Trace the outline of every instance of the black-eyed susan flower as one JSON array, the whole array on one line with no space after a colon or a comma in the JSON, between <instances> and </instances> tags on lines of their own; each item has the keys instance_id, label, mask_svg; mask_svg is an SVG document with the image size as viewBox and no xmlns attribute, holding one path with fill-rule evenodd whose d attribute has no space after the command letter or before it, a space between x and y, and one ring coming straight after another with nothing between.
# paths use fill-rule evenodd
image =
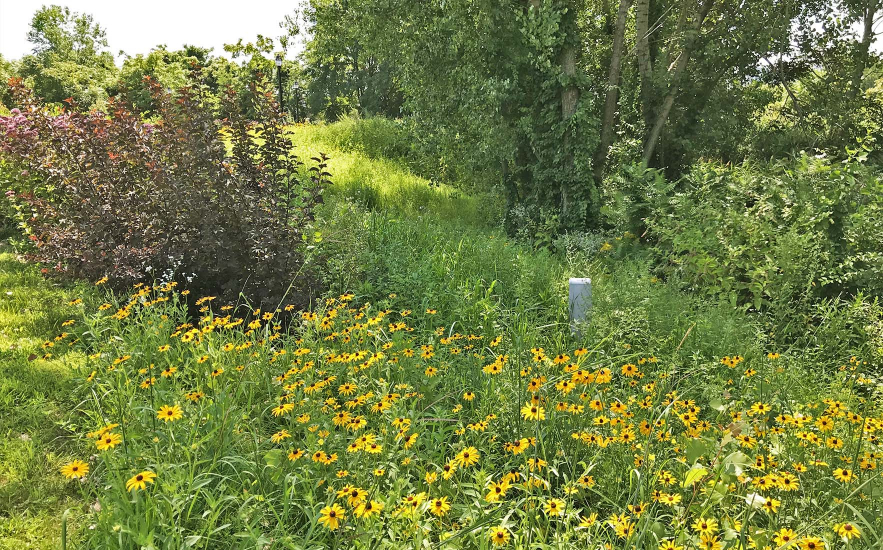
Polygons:
<instances>
[{"instance_id":1,"label":"black-eyed susan flower","mask_svg":"<svg viewBox=\"0 0 883 550\"><path fill-rule=\"evenodd\" d=\"M700 550L722 550L722 545L720 541L717 536L710 534L702 534L700 537L699 546Z\"/></svg>"},{"instance_id":2,"label":"black-eyed susan flower","mask_svg":"<svg viewBox=\"0 0 883 550\"><path fill-rule=\"evenodd\" d=\"M771 497L764 500L762 507L765 511L771 514L777 513L779 508L781 504L780 500Z\"/></svg>"},{"instance_id":3,"label":"black-eyed susan flower","mask_svg":"<svg viewBox=\"0 0 883 550\"><path fill-rule=\"evenodd\" d=\"M152 471L146 470L131 477L126 484L126 490L130 492L137 489L142 490L146 489L146 484L152 484L157 476Z\"/></svg>"},{"instance_id":4,"label":"black-eyed susan flower","mask_svg":"<svg viewBox=\"0 0 883 550\"><path fill-rule=\"evenodd\" d=\"M366 500L368 493L366 490L356 487L347 487L346 490L338 493L338 497L344 497L347 499L347 503L352 507L354 507Z\"/></svg>"},{"instance_id":5,"label":"black-eyed susan flower","mask_svg":"<svg viewBox=\"0 0 883 550\"><path fill-rule=\"evenodd\" d=\"M718 522L712 518L699 518L694 521L692 528L695 532L701 535L714 535L718 530Z\"/></svg>"},{"instance_id":6,"label":"black-eyed susan flower","mask_svg":"<svg viewBox=\"0 0 883 550\"><path fill-rule=\"evenodd\" d=\"M183 412L179 405L176 404L171 406L167 405L162 406L157 413L157 417L165 422L168 422L178 420L183 417Z\"/></svg>"},{"instance_id":7,"label":"black-eyed susan flower","mask_svg":"<svg viewBox=\"0 0 883 550\"><path fill-rule=\"evenodd\" d=\"M509 542L510 538L509 532L504 526L500 526L490 528L488 535L490 542L495 546L500 547L505 545Z\"/></svg>"},{"instance_id":8,"label":"black-eyed susan flower","mask_svg":"<svg viewBox=\"0 0 883 550\"><path fill-rule=\"evenodd\" d=\"M547 515L557 517L563 515L565 511L566 505L564 501L556 498L552 498L547 501L544 506L544 510Z\"/></svg>"},{"instance_id":9,"label":"black-eyed susan flower","mask_svg":"<svg viewBox=\"0 0 883 550\"><path fill-rule=\"evenodd\" d=\"M521 414L525 420L538 421L545 420L545 409L538 405L528 403L523 406L521 410Z\"/></svg>"},{"instance_id":10,"label":"black-eyed susan flower","mask_svg":"<svg viewBox=\"0 0 883 550\"><path fill-rule=\"evenodd\" d=\"M429 512L438 517L444 517L448 512L451 508L451 504L448 502L448 498L447 496L438 498L432 500L429 505Z\"/></svg>"},{"instance_id":11,"label":"black-eyed susan flower","mask_svg":"<svg viewBox=\"0 0 883 550\"><path fill-rule=\"evenodd\" d=\"M808 536L801 539L800 544L800 550L825 550L826 546L823 540L817 537L812 536Z\"/></svg>"},{"instance_id":12,"label":"black-eyed susan flower","mask_svg":"<svg viewBox=\"0 0 883 550\"><path fill-rule=\"evenodd\" d=\"M109 432L101 435L96 441L96 446L100 452L101 451L112 449L117 445L122 442L122 435L115 433Z\"/></svg>"},{"instance_id":13,"label":"black-eyed susan flower","mask_svg":"<svg viewBox=\"0 0 883 550\"><path fill-rule=\"evenodd\" d=\"M338 503L333 503L332 505L324 507L320 512L320 516L318 521L330 530L336 530L339 526L341 521L345 519L345 511Z\"/></svg>"},{"instance_id":14,"label":"black-eyed susan flower","mask_svg":"<svg viewBox=\"0 0 883 550\"><path fill-rule=\"evenodd\" d=\"M590 488L595 486L595 481L592 475L584 475L577 479L577 483L581 486L585 488Z\"/></svg>"},{"instance_id":15,"label":"black-eyed susan flower","mask_svg":"<svg viewBox=\"0 0 883 550\"><path fill-rule=\"evenodd\" d=\"M357 505L353 513L358 518L363 518L367 519L380 514L384 507L384 503L373 500L366 500Z\"/></svg>"},{"instance_id":16,"label":"black-eyed susan flower","mask_svg":"<svg viewBox=\"0 0 883 550\"><path fill-rule=\"evenodd\" d=\"M498 502L505 497L510 485L509 479L504 479L499 482L491 482L488 487L488 492L484 499L487 501L493 503Z\"/></svg>"},{"instance_id":17,"label":"black-eyed susan flower","mask_svg":"<svg viewBox=\"0 0 883 550\"><path fill-rule=\"evenodd\" d=\"M848 483L853 479L854 475L852 471L848 469L838 468L833 471L834 478L843 483Z\"/></svg>"},{"instance_id":18,"label":"black-eyed susan flower","mask_svg":"<svg viewBox=\"0 0 883 550\"><path fill-rule=\"evenodd\" d=\"M61 474L70 479L84 478L89 473L89 464L79 460L75 460L63 466L60 470Z\"/></svg>"},{"instance_id":19,"label":"black-eyed susan flower","mask_svg":"<svg viewBox=\"0 0 883 550\"><path fill-rule=\"evenodd\" d=\"M851 523L845 522L835 525L834 530L839 536L848 540L861 538L861 532L859 528Z\"/></svg>"},{"instance_id":20,"label":"black-eyed susan flower","mask_svg":"<svg viewBox=\"0 0 883 550\"><path fill-rule=\"evenodd\" d=\"M304 456L305 452L301 449L296 449L298 450L291 450L287 455L289 460L291 461L295 461L299 459Z\"/></svg>"},{"instance_id":21,"label":"black-eyed susan flower","mask_svg":"<svg viewBox=\"0 0 883 550\"><path fill-rule=\"evenodd\" d=\"M272 409L272 414L277 417L282 416L292 411L295 407L294 403L282 403Z\"/></svg>"},{"instance_id":22,"label":"black-eyed susan flower","mask_svg":"<svg viewBox=\"0 0 883 550\"><path fill-rule=\"evenodd\" d=\"M197 402L205 396L204 392L198 391L192 391L185 394L185 398L193 402Z\"/></svg>"},{"instance_id":23,"label":"black-eyed susan flower","mask_svg":"<svg viewBox=\"0 0 883 550\"><path fill-rule=\"evenodd\" d=\"M797 534L793 530L784 527L775 533L774 540L779 547L785 547L790 545L797 540Z\"/></svg>"},{"instance_id":24,"label":"black-eyed susan flower","mask_svg":"<svg viewBox=\"0 0 883 550\"><path fill-rule=\"evenodd\" d=\"M457 454L454 461L458 467L462 468L470 466L477 463L480 458L480 452L474 447L469 447L464 449Z\"/></svg>"}]
</instances>

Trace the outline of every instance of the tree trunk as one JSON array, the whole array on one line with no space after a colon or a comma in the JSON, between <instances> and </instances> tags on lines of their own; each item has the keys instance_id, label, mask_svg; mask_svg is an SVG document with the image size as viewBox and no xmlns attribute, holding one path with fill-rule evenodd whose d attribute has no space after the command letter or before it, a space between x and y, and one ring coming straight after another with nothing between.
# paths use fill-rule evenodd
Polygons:
<instances>
[{"instance_id":1,"label":"tree trunk","mask_svg":"<svg viewBox=\"0 0 883 550\"><path fill-rule=\"evenodd\" d=\"M704 0L700 6L700 10L693 25L692 34L685 42L682 50L675 61L668 90L662 104L654 125L648 137L645 147L643 161L645 166L649 166L651 160L660 135L670 113L679 89L680 83L703 23L715 0Z\"/></svg>"},{"instance_id":2,"label":"tree trunk","mask_svg":"<svg viewBox=\"0 0 883 550\"><path fill-rule=\"evenodd\" d=\"M601 126L601 133L600 140L593 164L593 175L596 183L600 181L603 175L607 153L612 137L615 115L618 102L619 83L626 21L632 0L620 0L615 29L609 72L605 105Z\"/></svg>"},{"instance_id":3,"label":"tree trunk","mask_svg":"<svg viewBox=\"0 0 883 550\"><path fill-rule=\"evenodd\" d=\"M874 36L873 25L878 5L879 0L870 0L864 8L863 19L863 32L861 41L859 45L858 57L854 71L848 97L855 98L861 90L862 78L869 59L870 45Z\"/></svg>"},{"instance_id":4,"label":"tree trunk","mask_svg":"<svg viewBox=\"0 0 883 550\"><path fill-rule=\"evenodd\" d=\"M569 119L576 111L577 104L579 97L579 90L575 83L577 50L575 46L571 45L566 45L563 50L561 56L561 71L568 83L563 87L561 95L562 109L562 118L565 120Z\"/></svg>"},{"instance_id":5,"label":"tree trunk","mask_svg":"<svg viewBox=\"0 0 883 550\"><path fill-rule=\"evenodd\" d=\"M640 93L642 112L646 125L652 118L651 100L652 96L652 72L649 42L649 22L650 0L637 0L635 13L636 17L636 43L635 47L640 81Z\"/></svg>"},{"instance_id":6,"label":"tree trunk","mask_svg":"<svg viewBox=\"0 0 883 550\"><path fill-rule=\"evenodd\" d=\"M572 137L573 129L568 122L576 112L580 93L579 89L576 83L578 46L572 38L565 35L565 40L561 54L561 73L565 82L561 92L562 121L569 125L564 135L563 147L565 153L564 168L572 173L576 172L575 160L572 151ZM563 183L561 189L561 210L563 219L567 219L571 208L571 190L567 183ZM569 13L562 19L562 27L566 30L576 28L574 13ZM564 24L568 19L570 24Z\"/></svg>"},{"instance_id":7,"label":"tree trunk","mask_svg":"<svg viewBox=\"0 0 883 550\"><path fill-rule=\"evenodd\" d=\"M601 4L602 6L602 12L604 15L604 32L608 34L613 34L613 26L610 20L610 5L609 0L602 0Z\"/></svg>"},{"instance_id":8,"label":"tree trunk","mask_svg":"<svg viewBox=\"0 0 883 550\"><path fill-rule=\"evenodd\" d=\"M677 37L681 36L684 32L686 26L689 7L685 1L684 4L681 8L679 16L672 36ZM670 71L672 62L672 52L676 45L675 40L666 45L662 65L665 68Z\"/></svg>"}]
</instances>

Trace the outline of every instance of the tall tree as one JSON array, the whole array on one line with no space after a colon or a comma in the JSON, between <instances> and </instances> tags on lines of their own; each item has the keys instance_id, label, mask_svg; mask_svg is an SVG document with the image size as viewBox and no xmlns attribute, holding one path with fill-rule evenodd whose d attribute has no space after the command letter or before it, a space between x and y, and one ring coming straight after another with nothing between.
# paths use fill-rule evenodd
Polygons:
<instances>
[{"instance_id":1,"label":"tall tree","mask_svg":"<svg viewBox=\"0 0 883 550\"><path fill-rule=\"evenodd\" d=\"M593 164L593 172L595 183L600 182L606 161L607 152L613 135L615 115L618 103L620 74L625 34L625 27L631 0L620 0L615 27L611 58L610 62L604 111L601 121L601 135L600 140Z\"/></svg>"},{"instance_id":2,"label":"tall tree","mask_svg":"<svg viewBox=\"0 0 883 550\"><path fill-rule=\"evenodd\" d=\"M32 18L28 39L33 45L33 53L23 58L21 64L21 72L39 96L50 102L60 102L69 97L73 97L82 104L90 105L103 101L107 95L105 89L113 85L117 72L112 54L108 50L105 31L96 23L91 15L76 13L65 7L52 5L38 10Z\"/></svg>"},{"instance_id":3,"label":"tall tree","mask_svg":"<svg viewBox=\"0 0 883 550\"><path fill-rule=\"evenodd\" d=\"M855 65L849 90L849 96L853 98L861 91L862 76L870 61L870 47L876 33L874 29L874 25L876 18L879 14L881 0L862 0L856 5L847 6L858 12L858 18L862 28L861 38L856 48Z\"/></svg>"},{"instance_id":4,"label":"tall tree","mask_svg":"<svg viewBox=\"0 0 883 550\"><path fill-rule=\"evenodd\" d=\"M667 120L682 82L690 57L693 53L698 36L702 29L703 24L715 0L700 0L697 12L693 19L693 23L690 29L690 33L684 38L683 45L673 66L670 70L670 74L668 88L653 126L648 135L644 146L643 163L648 166L653 156L658 139ZM688 8L684 5L684 15Z\"/></svg>"},{"instance_id":5,"label":"tall tree","mask_svg":"<svg viewBox=\"0 0 883 550\"><path fill-rule=\"evenodd\" d=\"M329 121L335 120L351 111L366 115L400 116L403 99L394 76L394 60L380 60L363 46L364 41L357 23L354 19L356 12L349 8L348 2L337 0L310 0L304 14L310 38L302 55L306 67L305 76L307 83L307 103L313 113Z\"/></svg>"},{"instance_id":6,"label":"tall tree","mask_svg":"<svg viewBox=\"0 0 883 550\"><path fill-rule=\"evenodd\" d=\"M638 67L641 108L645 126L649 128L653 117L651 104L653 92L652 85L652 73L649 40L650 31L649 27L650 7L651 0L637 0L635 12L635 49Z\"/></svg>"}]
</instances>

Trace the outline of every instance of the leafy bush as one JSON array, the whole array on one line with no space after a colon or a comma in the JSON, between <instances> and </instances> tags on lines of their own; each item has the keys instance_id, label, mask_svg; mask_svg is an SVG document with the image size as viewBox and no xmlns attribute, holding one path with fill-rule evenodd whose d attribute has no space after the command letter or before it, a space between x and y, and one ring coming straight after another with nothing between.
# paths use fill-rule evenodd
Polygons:
<instances>
[{"instance_id":1,"label":"leafy bush","mask_svg":"<svg viewBox=\"0 0 883 550\"><path fill-rule=\"evenodd\" d=\"M698 164L680 183L681 190L670 197L657 200L648 219L652 238L656 241L654 250L666 273L676 272L687 283L703 292L724 295L732 302L760 309L773 303L810 304L821 298L856 294L861 291L879 297L883 289L883 182L860 162L860 156L842 164L804 155L795 160L763 164L750 163L734 166L724 166L710 163Z\"/></svg>"},{"instance_id":2,"label":"leafy bush","mask_svg":"<svg viewBox=\"0 0 883 550\"><path fill-rule=\"evenodd\" d=\"M255 121L245 118L241 101L228 89L217 108L211 108L203 86L185 87L173 95L151 80L155 124L148 123L122 99L111 101L109 113L77 110L76 105L57 116L36 101L28 89L16 80L11 85L19 108L0 120L1 152L21 174L12 198L25 214L22 221L32 245L28 257L45 265L44 272L96 279L106 275L118 288L146 278L196 281L198 291L234 298L241 292L256 302L277 303L294 278L294 291L302 301L311 291L311 277L303 265L302 228L313 219L313 208L322 201L323 188L329 183L323 158L306 175L298 158L290 152L291 141L284 131L283 119L274 102L272 90L259 82L253 85L251 112L257 113Z\"/></svg>"}]
</instances>

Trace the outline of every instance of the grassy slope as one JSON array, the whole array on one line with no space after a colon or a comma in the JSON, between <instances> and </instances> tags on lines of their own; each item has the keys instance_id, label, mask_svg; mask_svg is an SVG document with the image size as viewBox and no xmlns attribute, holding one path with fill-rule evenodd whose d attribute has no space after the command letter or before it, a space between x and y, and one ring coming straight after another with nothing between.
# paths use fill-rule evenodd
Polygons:
<instances>
[{"instance_id":1,"label":"grassy slope","mask_svg":"<svg viewBox=\"0 0 883 550\"><path fill-rule=\"evenodd\" d=\"M76 487L61 476L58 469L69 458L64 423L67 411L71 406L67 392L72 363L81 359L75 353L65 353L66 344L53 348L51 358L44 360L44 341L52 339L62 331L61 322L77 315L76 308L67 305L78 292L56 286L45 281L36 270L17 261L8 250L0 253L0 549L58 548L61 532L61 517L66 508L82 508Z\"/></svg>"},{"instance_id":2,"label":"grassy slope","mask_svg":"<svg viewBox=\"0 0 883 550\"><path fill-rule=\"evenodd\" d=\"M615 256L577 251L564 258L511 241L499 228L499 202L492 197L461 196L446 186L433 187L393 160L335 149L341 128L305 125L294 130L302 158L321 151L330 155L329 170L335 183L322 229L327 240L338 241L325 247L332 254L328 282L334 291L351 290L376 300L394 291L405 305L438 308L441 324L461 323L470 327L490 322L508 327L529 324L534 335L560 339L566 319L567 277L592 277L594 296L593 322L585 338L591 343L607 337L661 353L675 351L687 361L695 354L760 353L764 342L757 338L757 328L742 315L725 306L707 303L679 291L675 283L659 283L651 276L646 262L627 252ZM364 200L366 187L373 194L373 202ZM689 329L690 336L677 348Z\"/></svg>"},{"instance_id":3,"label":"grassy slope","mask_svg":"<svg viewBox=\"0 0 883 550\"><path fill-rule=\"evenodd\" d=\"M478 197L466 195L447 185L433 185L427 180L414 174L400 163L395 160L368 155L361 151L350 151L342 150L330 141L327 129L335 126L299 126L294 128L294 140L297 145L296 152L305 161L321 152L331 155L329 166L334 184L327 191L332 200L346 197L368 208L390 212L401 216L416 217L427 215L441 218L446 221L488 228L498 219L493 206L488 204L494 197Z\"/></svg>"}]
</instances>

